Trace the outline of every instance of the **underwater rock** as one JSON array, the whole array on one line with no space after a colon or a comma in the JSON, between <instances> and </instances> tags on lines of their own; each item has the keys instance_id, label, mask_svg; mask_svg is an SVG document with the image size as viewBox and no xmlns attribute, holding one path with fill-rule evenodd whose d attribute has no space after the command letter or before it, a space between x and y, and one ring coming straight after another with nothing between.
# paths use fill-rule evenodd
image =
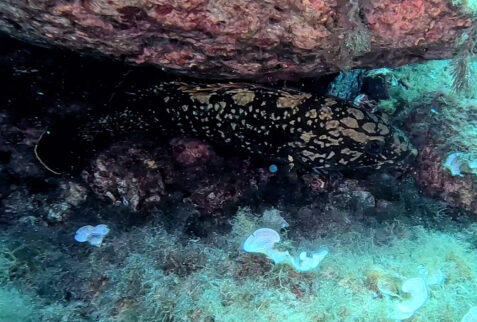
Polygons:
<instances>
[{"instance_id":1,"label":"underwater rock","mask_svg":"<svg viewBox=\"0 0 477 322\"><path fill-rule=\"evenodd\" d=\"M434 146L430 145L420 149L420 153L415 168L414 175L418 183L426 193L433 197L438 197L449 203L450 205L460 207L477 214L477 192L472 175L467 175L463 177L458 176L454 177L448 170L443 167L444 160L441 155L434 151Z\"/></svg>"},{"instance_id":2,"label":"underwater rock","mask_svg":"<svg viewBox=\"0 0 477 322\"><path fill-rule=\"evenodd\" d=\"M195 190L187 200L189 201L201 210L202 213L210 213L212 214L224 208L227 203L236 202L242 195L241 191L239 191L225 183L216 182L209 186L204 186L199 188Z\"/></svg>"},{"instance_id":3,"label":"underwater rock","mask_svg":"<svg viewBox=\"0 0 477 322\"><path fill-rule=\"evenodd\" d=\"M366 191L352 191L344 193L332 194L330 197L330 201L333 206L339 209L344 210L351 210L353 214L359 217L364 216L366 213L368 211L376 206L376 202L374 196L370 192Z\"/></svg>"},{"instance_id":4,"label":"underwater rock","mask_svg":"<svg viewBox=\"0 0 477 322\"><path fill-rule=\"evenodd\" d=\"M448 0L409 0L398 2L392 0L339 2L334 0L290 1L275 0L262 2L243 0L239 2L215 1L155 1L95 0L75 1L53 0L49 1L5 0L0 3L0 30L15 37L43 45L54 45L88 53L98 53L141 64L151 64L190 75L224 78L251 78L255 79L286 78L335 72L343 68L394 66L423 60L451 57L455 38L471 25L471 19L465 8L454 6Z\"/></svg>"},{"instance_id":5,"label":"underwater rock","mask_svg":"<svg viewBox=\"0 0 477 322\"><path fill-rule=\"evenodd\" d=\"M86 199L87 195L87 191L85 187L77 183L71 182L62 182L60 185L60 196L53 202L47 204L46 207L47 210L45 218L44 218L47 222L52 223L64 222L69 216L73 208L78 206Z\"/></svg>"},{"instance_id":6,"label":"underwater rock","mask_svg":"<svg viewBox=\"0 0 477 322\"><path fill-rule=\"evenodd\" d=\"M385 100L390 98L390 94L389 92L396 80L392 73L390 69L386 68L380 68L380 69L369 71L365 73L362 78L362 82L361 93L365 94L369 100L376 101Z\"/></svg>"},{"instance_id":7,"label":"underwater rock","mask_svg":"<svg viewBox=\"0 0 477 322\"><path fill-rule=\"evenodd\" d=\"M0 211L0 222L5 223L11 223L16 221L22 217L27 216L32 213L36 213L40 210L47 204L45 196L37 194L31 194L25 189L17 189L7 195L2 199Z\"/></svg>"},{"instance_id":8,"label":"underwater rock","mask_svg":"<svg viewBox=\"0 0 477 322\"><path fill-rule=\"evenodd\" d=\"M193 205L200 213L208 216L220 213L226 208L235 204L245 195L257 190L259 185L266 183L274 175L266 169L254 164L248 159L233 155L224 158L217 155L211 146L199 140L187 138L174 138L172 148L174 159L170 162L181 166L174 166L173 180L170 181L172 188L178 190L185 195L184 201ZM179 152L173 152L179 146Z\"/></svg>"},{"instance_id":9,"label":"underwater rock","mask_svg":"<svg viewBox=\"0 0 477 322\"><path fill-rule=\"evenodd\" d=\"M37 182L31 181L23 183L21 187L13 185L10 192L2 199L0 199L0 221L6 223L14 223L19 222L34 214L36 220L44 224L64 222L68 219L74 208L78 206L86 199L87 193L86 188L76 183L70 182L62 182L58 185L45 183L39 180Z\"/></svg>"},{"instance_id":10,"label":"underwater rock","mask_svg":"<svg viewBox=\"0 0 477 322\"><path fill-rule=\"evenodd\" d=\"M39 165L30 148L16 146L10 149L9 169L16 175L20 177L29 178L35 177L37 178L42 177L44 173L44 169Z\"/></svg>"},{"instance_id":11,"label":"underwater rock","mask_svg":"<svg viewBox=\"0 0 477 322\"><path fill-rule=\"evenodd\" d=\"M35 214L36 219L43 221L58 222L62 221L68 213L70 208L68 204L60 202L56 203L49 200L45 194L38 193L34 194L29 191L25 188L19 188L6 195L2 200L0 210L0 222L7 224L13 224L21 221L26 217L31 216L32 213Z\"/></svg>"},{"instance_id":12,"label":"underwater rock","mask_svg":"<svg viewBox=\"0 0 477 322\"><path fill-rule=\"evenodd\" d=\"M252 166L249 161L237 159L224 160L216 155L212 148L201 141L184 138L174 138L172 146L158 144L151 152L131 141L117 142L97 155L91 162L90 167L82 172L82 177L88 185L99 198L112 201L116 205L123 205L134 211L139 211L154 205L161 201L164 195L170 195L177 192L187 197L182 200L195 206L201 213L210 215L221 211L227 206L236 202L248 191L257 189L258 185L267 182L272 175L266 169Z\"/></svg>"},{"instance_id":13,"label":"underwater rock","mask_svg":"<svg viewBox=\"0 0 477 322\"><path fill-rule=\"evenodd\" d=\"M332 82L329 87L329 94L353 102L355 106L359 106L363 109L374 112L383 112L389 115L393 115L400 103L396 94L401 90L407 86L402 79L398 80L394 74L393 70L389 68L377 68L379 69L367 70L362 69L347 71L342 71Z\"/></svg>"},{"instance_id":14,"label":"underwater rock","mask_svg":"<svg viewBox=\"0 0 477 322\"><path fill-rule=\"evenodd\" d=\"M96 195L103 199L109 199L116 205L123 205L129 207L132 211L137 211L142 208L160 201L164 193L164 179L161 171L164 171L165 165L161 163L157 157L129 142L121 142L114 145L102 153L91 162L90 169L83 171L82 176L85 181L90 187ZM164 173L172 174L171 170Z\"/></svg>"},{"instance_id":15,"label":"underwater rock","mask_svg":"<svg viewBox=\"0 0 477 322\"><path fill-rule=\"evenodd\" d=\"M180 138L174 138L170 143L172 147L172 152L174 157L177 162L185 166L189 166L194 164L206 162L211 156L213 152L208 144L196 139Z\"/></svg>"},{"instance_id":16,"label":"underwater rock","mask_svg":"<svg viewBox=\"0 0 477 322\"><path fill-rule=\"evenodd\" d=\"M207 261L206 255L192 251L182 252L174 250L170 252L165 256L164 261L162 265L165 275L174 274L181 277L185 277L196 271L197 271L204 267Z\"/></svg>"},{"instance_id":17,"label":"underwater rock","mask_svg":"<svg viewBox=\"0 0 477 322\"><path fill-rule=\"evenodd\" d=\"M323 175L316 174L312 173L308 173L302 176L303 183L304 182L312 191L317 192L322 192L327 190L329 184Z\"/></svg>"},{"instance_id":18,"label":"underwater rock","mask_svg":"<svg viewBox=\"0 0 477 322\"><path fill-rule=\"evenodd\" d=\"M54 223L64 222L69 213L71 208L69 204L65 202L59 202L61 203L56 203L52 204L47 207L47 211L45 219L47 222Z\"/></svg>"},{"instance_id":19,"label":"underwater rock","mask_svg":"<svg viewBox=\"0 0 477 322\"><path fill-rule=\"evenodd\" d=\"M337 97L349 101L353 101L358 94L359 96L362 85L362 80L365 70L359 69L352 69L354 70L341 71L330 84L328 88L328 94L332 96Z\"/></svg>"},{"instance_id":20,"label":"underwater rock","mask_svg":"<svg viewBox=\"0 0 477 322\"><path fill-rule=\"evenodd\" d=\"M234 204L247 194L257 190L259 185L265 184L273 175L263 168L256 167L247 160L225 160L227 164L219 163L208 167L196 168L193 167L186 169L176 176L176 184L181 186L184 190L189 192L190 196L186 199L196 206L201 213L206 214L215 214L222 211L225 208Z\"/></svg>"},{"instance_id":21,"label":"underwater rock","mask_svg":"<svg viewBox=\"0 0 477 322\"><path fill-rule=\"evenodd\" d=\"M19 177L41 177L44 171L38 164L32 151L32 149L43 130L35 126L29 121L25 119L13 121L10 115L5 112L0 112L0 156L0 167L4 167Z\"/></svg>"},{"instance_id":22,"label":"underwater rock","mask_svg":"<svg viewBox=\"0 0 477 322\"><path fill-rule=\"evenodd\" d=\"M43 131L42 129L37 126L27 119L14 120L10 113L5 112L1 111L0 114L0 147L10 147L17 145L29 146L30 147L34 146L39 136Z\"/></svg>"},{"instance_id":23,"label":"underwater rock","mask_svg":"<svg viewBox=\"0 0 477 322\"><path fill-rule=\"evenodd\" d=\"M77 206L79 205L86 199L87 195L87 191L86 187L74 182L69 181L67 182L63 182L60 184L61 192L61 199L62 199L69 204L73 206Z\"/></svg>"},{"instance_id":24,"label":"underwater rock","mask_svg":"<svg viewBox=\"0 0 477 322\"><path fill-rule=\"evenodd\" d=\"M339 209L348 211L352 211L355 215L360 216L365 215L367 211L375 207L376 203L375 197L373 196L371 192L367 191L362 187L360 186L358 181L349 179L350 180L346 180L337 187L336 191L330 194L329 198L331 205Z\"/></svg>"}]
</instances>

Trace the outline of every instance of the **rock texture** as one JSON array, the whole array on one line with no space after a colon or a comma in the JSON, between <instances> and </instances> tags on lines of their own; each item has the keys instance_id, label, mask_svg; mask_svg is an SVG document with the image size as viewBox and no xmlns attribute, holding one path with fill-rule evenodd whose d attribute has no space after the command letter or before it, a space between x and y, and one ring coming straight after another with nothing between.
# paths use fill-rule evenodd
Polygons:
<instances>
[{"instance_id":1,"label":"rock texture","mask_svg":"<svg viewBox=\"0 0 477 322\"><path fill-rule=\"evenodd\" d=\"M442 165L442 156L435 152L433 146L428 146L421 149L415 172L415 178L424 191L429 195L433 197L437 197L443 199L451 205L463 208L477 215L477 191L475 181L471 175L467 175L464 177L453 177Z\"/></svg>"},{"instance_id":2,"label":"rock texture","mask_svg":"<svg viewBox=\"0 0 477 322\"><path fill-rule=\"evenodd\" d=\"M285 79L334 72L342 68L389 66L436 58L447 58L452 55L454 39L471 26L471 18L462 13L447 0L310 0L240 0L236 1L214 0L1 0L0 5L0 30L16 37L43 45L60 46L83 52L98 53L122 59L128 62L152 64L163 68L190 75L220 78Z\"/></svg>"}]
</instances>

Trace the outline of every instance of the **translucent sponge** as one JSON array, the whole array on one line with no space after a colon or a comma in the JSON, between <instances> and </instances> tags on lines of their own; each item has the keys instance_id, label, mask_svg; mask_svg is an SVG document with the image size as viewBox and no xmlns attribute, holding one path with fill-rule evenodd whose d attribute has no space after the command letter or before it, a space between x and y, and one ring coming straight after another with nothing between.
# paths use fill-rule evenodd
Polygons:
<instances>
[{"instance_id":1,"label":"translucent sponge","mask_svg":"<svg viewBox=\"0 0 477 322\"><path fill-rule=\"evenodd\" d=\"M477 161L469 156L461 152L454 152L449 154L444 162L443 167L449 170L452 176L458 176L463 177L465 172L466 173L477 175Z\"/></svg>"},{"instance_id":2,"label":"translucent sponge","mask_svg":"<svg viewBox=\"0 0 477 322\"><path fill-rule=\"evenodd\" d=\"M309 256L306 252L301 252L298 258L294 257L287 251L281 251L274 249L274 245L280 241L280 236L275 230L268 228L260 228L252 233L242 244L242 248L245 252L256 253L260 253L265 255L269 258L276 264L286 264L291 266L296 270L300 272L308 272L317 269L322 260L328 255L328 248L323 248L316 252L312 252Z\"/></svg>"},{"instance_id":3,"label":"translucent sponge","mask_svg":"<svg viewBox=\"0 0 477 322\"><path fill-rule=\"evenodd\" d=\"M243 250L246 252L259 253L267 254L268 251L274 247L274 245L280 241L280 236L275 230L267 228L260 228L252 233L244 242L242 245Z\"/></svg>"},{"instance_id":4,"label":"translucent sponge","mask_svg":"<svg viewBox=\"0 0 477 322\"><path fill-rule=\"evenodd\" d=\"M77 230L74 239L79 242L87 242L94 246L100 247L102 243L103 239L109 232L109 228L105 224L101 224L96 226L87 225L82 227Z\"/></svg>"},{"instance_id":5,"label":"translucent sponge","mask_svg":"<svg viewBox=\"0 0 477 322\"><path fill-rule=\"evenodd\" d=\"M396 311L393 317L398 320L404 320L408 319L420 308L424 305L428 298L428 292L426 283L424 279L420 277L417 277L406 280L403 284L401 288L404 293L408 293L409 297L397 305Z\"/></svg>"}]
</instances>

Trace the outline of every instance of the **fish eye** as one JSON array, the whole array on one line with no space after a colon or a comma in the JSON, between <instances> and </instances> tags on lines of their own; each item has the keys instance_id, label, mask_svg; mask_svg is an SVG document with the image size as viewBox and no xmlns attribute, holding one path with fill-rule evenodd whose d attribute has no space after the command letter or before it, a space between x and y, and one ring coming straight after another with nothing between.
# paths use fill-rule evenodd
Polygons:
<instances>
[{"instance_id":1,"label":"fish eye","mask_svg":"<svg viewBox=\"0 0 477 322\"><path fill-rule=\"evenodd\" d=\"M366 152L372 155L376 155L382 152L383 148L383 146L382 142L374 140L369 142L368 142L365 147Z\"/></svg>"}]
</instances>

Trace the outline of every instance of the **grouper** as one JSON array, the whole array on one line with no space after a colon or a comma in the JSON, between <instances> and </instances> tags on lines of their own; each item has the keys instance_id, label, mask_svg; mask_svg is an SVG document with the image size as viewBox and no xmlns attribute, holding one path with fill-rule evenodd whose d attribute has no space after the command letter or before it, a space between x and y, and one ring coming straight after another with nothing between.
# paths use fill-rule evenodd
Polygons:
<instances>
[{"instance_id":1,"label":"grouper","mask_svg":"<svg viewBox=\"0 0 477 322\"><path fill-rule=\"evenodd\" d=\"M216 145L229 147L241 152L257 156L277 164L288 164L290 168L336 170L390 166L402 167L416 156L417 151L402 132L389 124L383 116L369 112L337 98L317 95L290 89L279 89L256 85L235 83L203 84L176 82L162 82L143 88L124 90L112 108L93 112L71 121L62 120L43 133L35 148L36 155L40 162L52 172L59 173L71 170L88 154L99 151L102 146L118 137L141 133L153 135L181 135L198 138Z\"/></svg>"}]
</instances>

